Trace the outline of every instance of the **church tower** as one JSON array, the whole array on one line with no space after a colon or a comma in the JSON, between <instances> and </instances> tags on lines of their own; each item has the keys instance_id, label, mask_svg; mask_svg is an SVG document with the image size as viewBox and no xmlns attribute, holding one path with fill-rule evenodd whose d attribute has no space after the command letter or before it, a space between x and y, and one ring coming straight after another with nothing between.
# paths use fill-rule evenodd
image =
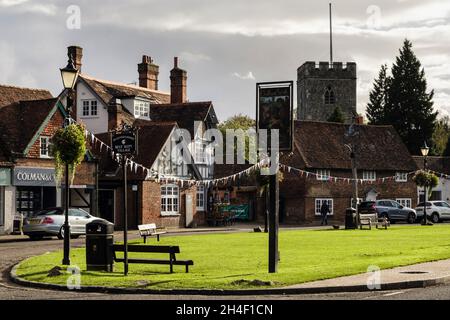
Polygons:
<instances>
[{"instance_id":1,"label":"church tower","mask_svg":"<svg viewBox=\"0 0 450 320\"><path fill-rule=\"evenodd\" d=\"M347 62L344 66L342 62L334 62L331 64L328 62L319 62L319 64L310 61L305 63L297 69L297 120L305 120L326 121L334 111L336 107L340 108L345 118L346 123L351 123L354 115L356 115L357 79L356 75L357 71L356 63L352 62Z\"/></svg>"},{"instance_id":2,"label":"church tower","mask_svg":"<svg viewBox=\"0 0 450 320\"><path fill-rule=\"evenodd\" d=\"M310 61L306 62L297 69L297 120L303 120L326 121L337 107L340 109L344 116L346 123L351 123L353 118L356 114L357 80L356 62L348 62L344 64L341 62L333 62L332 22L331 3L329 5L330 27L330 61L316 63Z\"/></svg>"}]
</instances>

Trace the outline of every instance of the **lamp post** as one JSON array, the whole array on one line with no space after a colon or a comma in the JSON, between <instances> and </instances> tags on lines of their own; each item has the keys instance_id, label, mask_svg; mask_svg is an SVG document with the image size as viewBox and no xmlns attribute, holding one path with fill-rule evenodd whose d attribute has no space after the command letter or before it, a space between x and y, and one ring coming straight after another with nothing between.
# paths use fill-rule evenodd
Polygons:
<instances>
[{"instance_id":1,"label":"lamp post","mask_svg":"<svg viewBox=\"0 0 450 320\"><path fill-rule=\"evenodd\" d=\"M426 143L426 141L424 141L424 145L421 148L421 153L424 158L424 171L426 171L427 163L427 158L429 150L429 148ZM426 211L427 197L427 185L425 182L424 191L424 214L423 225L427 225L427 215Z\"/></svg>"},{"instance_id":2,"label":"lamp post","mask_svg":"<svg viewBox=\"0 0 450 320\"><path fill-rule=\"evenodd\" d=\"M69 58L68 63L66 67L60 69L62 79L64 88L67 92L66 111L66 115L63 126L64 128L70 124L70 113L73 106L74 92L74 88L79 72L74 66L72 57L69 53ZM65 219L63 227L64 235L64 252L62 264L65 265L70 265L70 228L68 220L69 202L69 166L66 162L65 167Z\"/></svg>"}]
</instances>

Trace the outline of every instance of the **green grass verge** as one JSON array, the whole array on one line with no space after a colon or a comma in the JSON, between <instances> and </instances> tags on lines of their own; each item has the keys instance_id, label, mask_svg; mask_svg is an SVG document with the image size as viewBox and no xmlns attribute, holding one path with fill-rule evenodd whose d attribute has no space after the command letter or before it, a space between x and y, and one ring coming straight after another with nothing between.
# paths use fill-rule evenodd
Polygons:
<instances>
[{"instance_id":1,"label":"green grass verge","mask_svg":"<svg viewBox=\"0 0 450 320\"><path fill-rule=\"evenodd\" d=\"M252 287L247 284L233 284L237 279L273 281L275 286L286 286L316 280L325 279L366 272L369 265L375 265L383 269L429 261L450 258L450 225L435 225L433 226L394 226L387 230L291 230L281 231L279 235L279 247L281 259L278 273L272 274L267 273L268 235L263 233L202 234L185 236L162 236L159 245L179 245L182 253L176 256L180 259L192 259L194 264L186 275L183 266L175 266L173 275L169 273L169 266L130 264L128 277L123 277L123 263L116 263L114 273L94 272L86 272L84 247L71 250L72 265L76 265L82 270L81 285L96 285L120 287L141 287L158 289L191 288L218 289L243 289ZM48 277L47 273L52 267L60 265L62 258L62 250L30 258L22 262L16 271L18 275L27 280L59 284L66 284L69 274L65 274L55 277ZM157 240L152 238L148 243L155 244ZM157 257L158 253L150 256ZM129 253L134 256L140 255Z\"/></svg>"}]
</instances>

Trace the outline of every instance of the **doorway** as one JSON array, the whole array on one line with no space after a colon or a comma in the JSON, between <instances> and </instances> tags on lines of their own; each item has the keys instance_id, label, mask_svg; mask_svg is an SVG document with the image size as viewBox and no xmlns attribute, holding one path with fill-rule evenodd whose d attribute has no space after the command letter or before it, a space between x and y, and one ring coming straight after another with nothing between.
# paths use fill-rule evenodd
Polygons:
<instances>
[{"instance_id":1,"label":"doorway","mask_svg":"<svg viewBox=\"0 0 450 320\"><path fill-rule=\"evenodd\" d=\"M109 190L99 190L98 193L98 199L99 217L107 220L110 222L114 223L115 211L115 207L114 203L115 197L114 198L115 191L111 189Z\"/></svg>"}]
</instances>

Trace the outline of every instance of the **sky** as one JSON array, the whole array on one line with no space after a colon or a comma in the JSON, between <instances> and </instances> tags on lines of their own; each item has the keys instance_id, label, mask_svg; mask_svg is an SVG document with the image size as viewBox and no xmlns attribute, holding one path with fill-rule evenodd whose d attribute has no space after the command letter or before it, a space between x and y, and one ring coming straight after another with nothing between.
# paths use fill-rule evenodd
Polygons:
<instances>
[{"instance_id":1,"label":"sky","mask_svg":"<svg viewBox=\"0 0 450 320\"><path fill-rule=\"evenodd\" d=\"M59 69L67 64L67 46L76 45L83 47L83 73L101 79L132 84L138 81L137 65L144 54L151 56L160 67L159 88L164 91L170 91L169 73L175 56L179 56L179 66L188 72L187 92L190 101L212 101L220 121L239 113L255 117L255 82L296 80L296 69L306 61L329 61L329 39L328 0L245 0L88 0L0 0L0 84L49 89L55 96L63 89ZM364 113L370 90L382 64L392 65L405 38L412 41L414 50L425 69L429 90L435 89L434 103L441 116L450 114L450 0L333 0L333 34L334 61L355 61L358 68L358 112Z\"/></svg>"}]
</instances>

